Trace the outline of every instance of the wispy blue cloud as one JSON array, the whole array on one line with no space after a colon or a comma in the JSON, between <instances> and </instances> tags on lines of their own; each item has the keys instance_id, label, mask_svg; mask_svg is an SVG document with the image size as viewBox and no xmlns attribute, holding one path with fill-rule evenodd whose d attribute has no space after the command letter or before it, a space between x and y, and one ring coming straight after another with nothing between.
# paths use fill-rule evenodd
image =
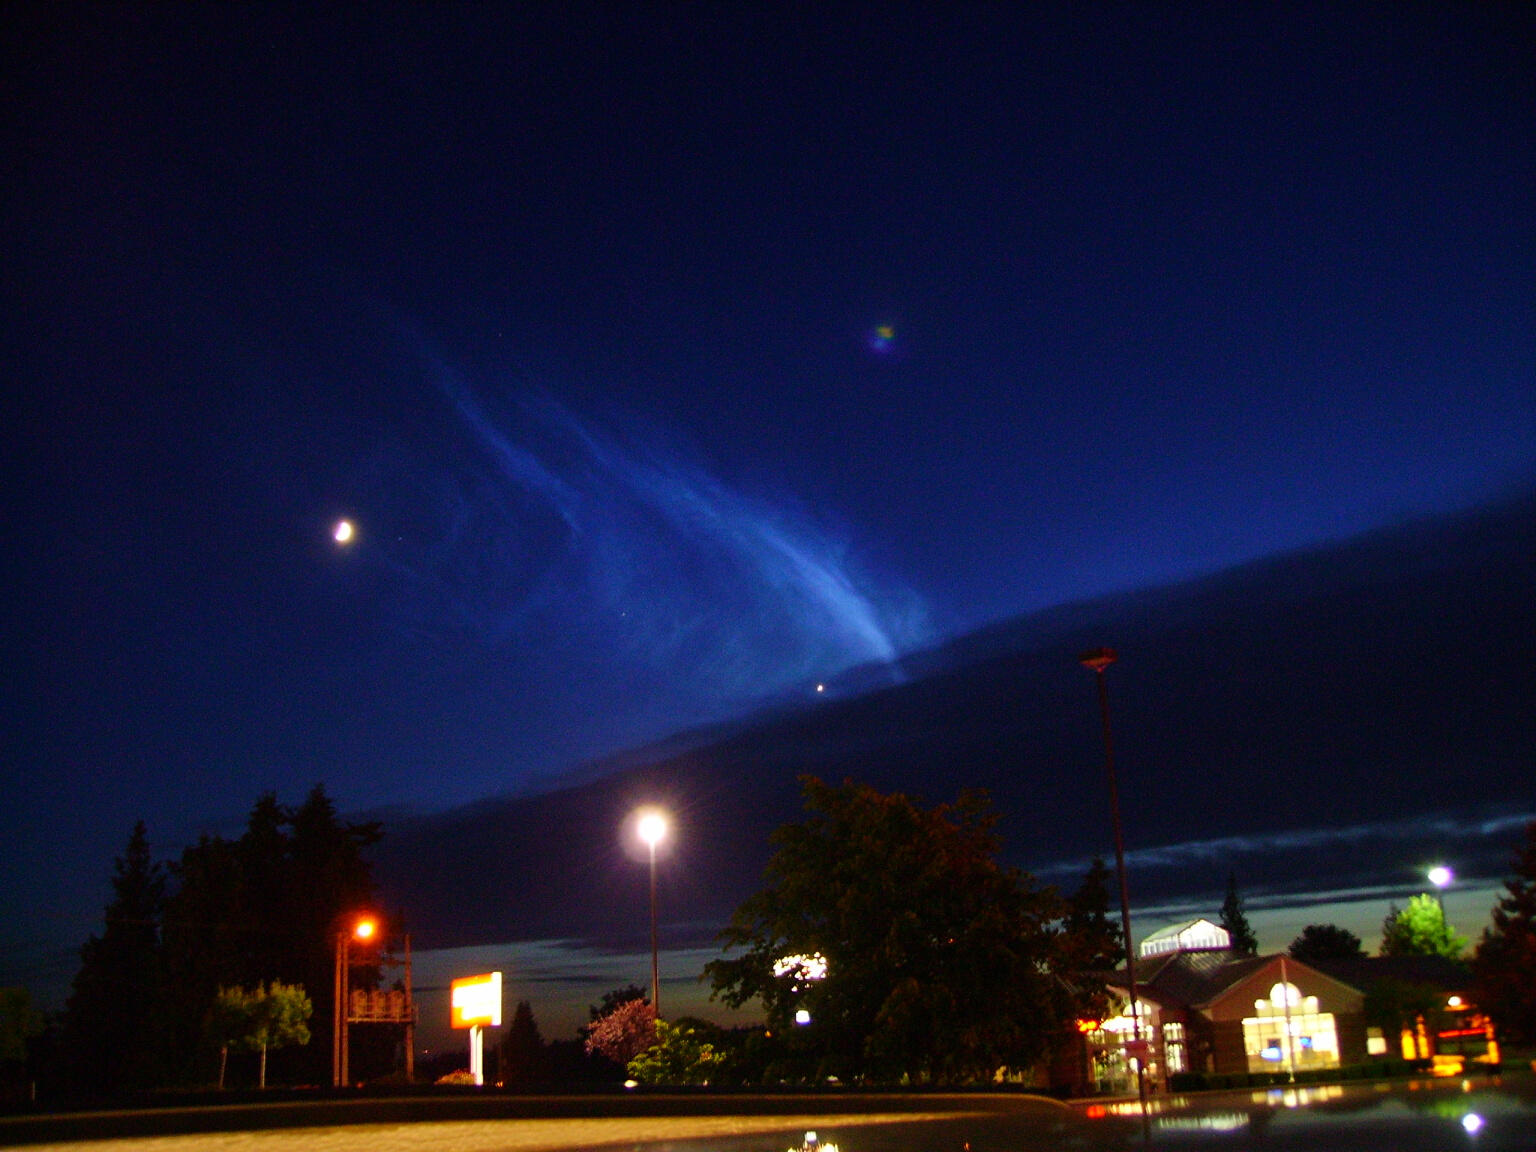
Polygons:
<instances>
[{"instance_id":1,"label":"wispy blue cloud","mask_svg":"<svg viewBox=\"0 0 1536 1152\"><path fill-rule=\"evenodd\" d=\"M413 578L435 589L459 615L502 639L558 621L564 634L595 642L595 654L697 681L699 697L743 703L870 662L888 664L931 639L923 601L911 589L859 561L849 533L808 514L788 492L748 493L713 474L652 429L636 431L632 420L621 437L546 397L523 395L499 404L438 364L436 381L491 466L444 503L443 526L431 549L403 563Z\"/></svg>"}]
</instances>

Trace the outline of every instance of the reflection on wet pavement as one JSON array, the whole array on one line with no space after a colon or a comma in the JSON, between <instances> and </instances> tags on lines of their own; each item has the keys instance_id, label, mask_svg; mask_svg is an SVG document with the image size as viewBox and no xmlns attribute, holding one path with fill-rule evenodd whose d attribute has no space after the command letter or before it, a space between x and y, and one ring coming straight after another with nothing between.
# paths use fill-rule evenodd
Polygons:
<instances>
[{"instance_id":1,"label":"reflection on wet pavement","mask_svg":"<svg viewBox=\"0 0 1536 1152\"><path fill-rule=\"evenodd\" d=\"M842 1152L1025 1152L1036 1149L1127 1150L1149 1147L1165 1152L1177 1149L1274 1148L1316 1150L1407 1152L1452 1149L1486 1152L1536 1149L1536 1086L1528 1075L1501 1081L1422 1080L1384 1084L1310 1086L1154 1098L1144 1117L1136 1100L1081 1104L1063 1110L1037 1106L986 1115L869 1127L832 1119L791 1146L761 1138L677 1142L665 1146L671 1152L825 1152L834 1142Z\"/></svg>"}]
</instances>

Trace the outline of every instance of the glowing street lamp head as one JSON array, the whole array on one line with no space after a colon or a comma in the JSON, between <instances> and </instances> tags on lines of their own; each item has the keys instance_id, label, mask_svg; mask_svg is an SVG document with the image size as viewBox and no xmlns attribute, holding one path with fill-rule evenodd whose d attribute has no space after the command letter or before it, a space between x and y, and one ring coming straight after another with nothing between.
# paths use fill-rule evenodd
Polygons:
<instances>
[{"instance_id":1,"label":"glowing street lamp head","mask_svg":"<svg viewBox=\"0 0 1536 1152\"><path fill-rule=\"evenodd\" d=\"M668 828L668 823L664 814L654 809L641 814L636 826L636 832L640 839L653 849L666 835Z\"/></svg>"},{"instance_id":2,"label":"glowing street lamp head","mask_svg":"<svg viewBox=\"0 0 1536 1152\"><path fill-rule=\"evenodd\" d=\"M1438 888L1444 889L1453 881L1453 872L1446 866L1437 866L1430 869L1427 874L1428 880Z\"/></svg>"},{"instance_id":3,"label":"glowing street lamp head","mask_svg":"<svg viewBox=\"0 0 1536 1152\"><path fill-rule=\"evenodd\" d=\"M333 532L333 536L337 543L346 544L351 542L355 533L354 527L349 520L343 519L337 523Z\"/></svg>"},{"instance_id":4,"label":"glowing street lamp head","mask_svg":"<svg viewBox=\"0 0 1536 1152\"><path fill-rule=\"evenodd\" d=\"M375 934L377 930L377 925L372 919L362 919L354 926L354 935L357 939L365 941L371 939Z\"/></svg>"},{"instance_id":5,"label":"glowing street lamp head","mask_svg":"<svg viewBox=\"0 0 1536 1152\"><path fill-rule=\"evenodd\" d=\"M1116 649L1105 647L1090 650L1082 654L1079 658L1080 664L1099 674L1117 659Z\"/></svg>"}]
</instances>

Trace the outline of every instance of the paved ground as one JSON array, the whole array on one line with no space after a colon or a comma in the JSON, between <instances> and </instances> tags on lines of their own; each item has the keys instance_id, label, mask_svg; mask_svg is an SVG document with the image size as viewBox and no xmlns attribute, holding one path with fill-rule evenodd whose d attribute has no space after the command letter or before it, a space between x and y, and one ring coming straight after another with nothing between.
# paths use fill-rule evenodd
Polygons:
<instances>
[{"instance_id":1,"label":"paved ground","mask_svg":"<svg viewBox=\"0 0 1536 1152\"><path fill-rule=\"evenodd\" d=\"M125 1136L109 1140L69 1140L68 1118L58 1118L39 1149L114 1152L295 1152L301 1149L330 1152L537 1152L555 1149L621 1147L642 1152L779 1152L800 1148L814 1130L824 1152L834 1143L843 1152L1022 1152L1037 1149L1198 1149L1212 1151L1243 1148L1411 1152L1536 1150L1536 1080L1526 1073L1497 1082L1425 1081L1199 1094L1154 1099L1151 1114L1143 1117L1134 1101L1070 1105L1015 1096L785 1098L743 1097L614 1098L577 1102L584 1110L627 1108L652 1114L540 1116L531 1114L451 1118L399 1117L380 1123L367 1120L385 1101L352 1101L347 1106L362 1109L333 1124L305 1124L315 1113L290 1105L261 1105L239 1111L244 1130ZM0 1121L0 1143L15 1145L29 1130ZM161 1125L214 1110L163 1110ZM237 1118L224 1108L225 1128ZM464 1101L478 1107L495 1101ZM816 1110L791 1108L809 1102Z\"/></svg>"}]
</instances>

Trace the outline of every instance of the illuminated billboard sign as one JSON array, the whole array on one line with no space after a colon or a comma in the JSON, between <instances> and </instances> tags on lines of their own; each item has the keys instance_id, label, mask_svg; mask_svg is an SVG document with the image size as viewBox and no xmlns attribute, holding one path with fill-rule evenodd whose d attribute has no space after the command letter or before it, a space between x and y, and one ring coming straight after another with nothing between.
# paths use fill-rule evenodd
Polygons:
<instances>
[{"instance_id":1,"label":"illuminated billboard sign","mask_svg":"<svg viewBox=\"0 0 1536 1152\"><path fill-rule=\"evenodd\" d=\"M451 984L451 1027L456 1028L468 1028L479 1026L499 1027L501 1023L502 993L502 975L499 971L453 980Z\"/></svg>"}]
</instances>

